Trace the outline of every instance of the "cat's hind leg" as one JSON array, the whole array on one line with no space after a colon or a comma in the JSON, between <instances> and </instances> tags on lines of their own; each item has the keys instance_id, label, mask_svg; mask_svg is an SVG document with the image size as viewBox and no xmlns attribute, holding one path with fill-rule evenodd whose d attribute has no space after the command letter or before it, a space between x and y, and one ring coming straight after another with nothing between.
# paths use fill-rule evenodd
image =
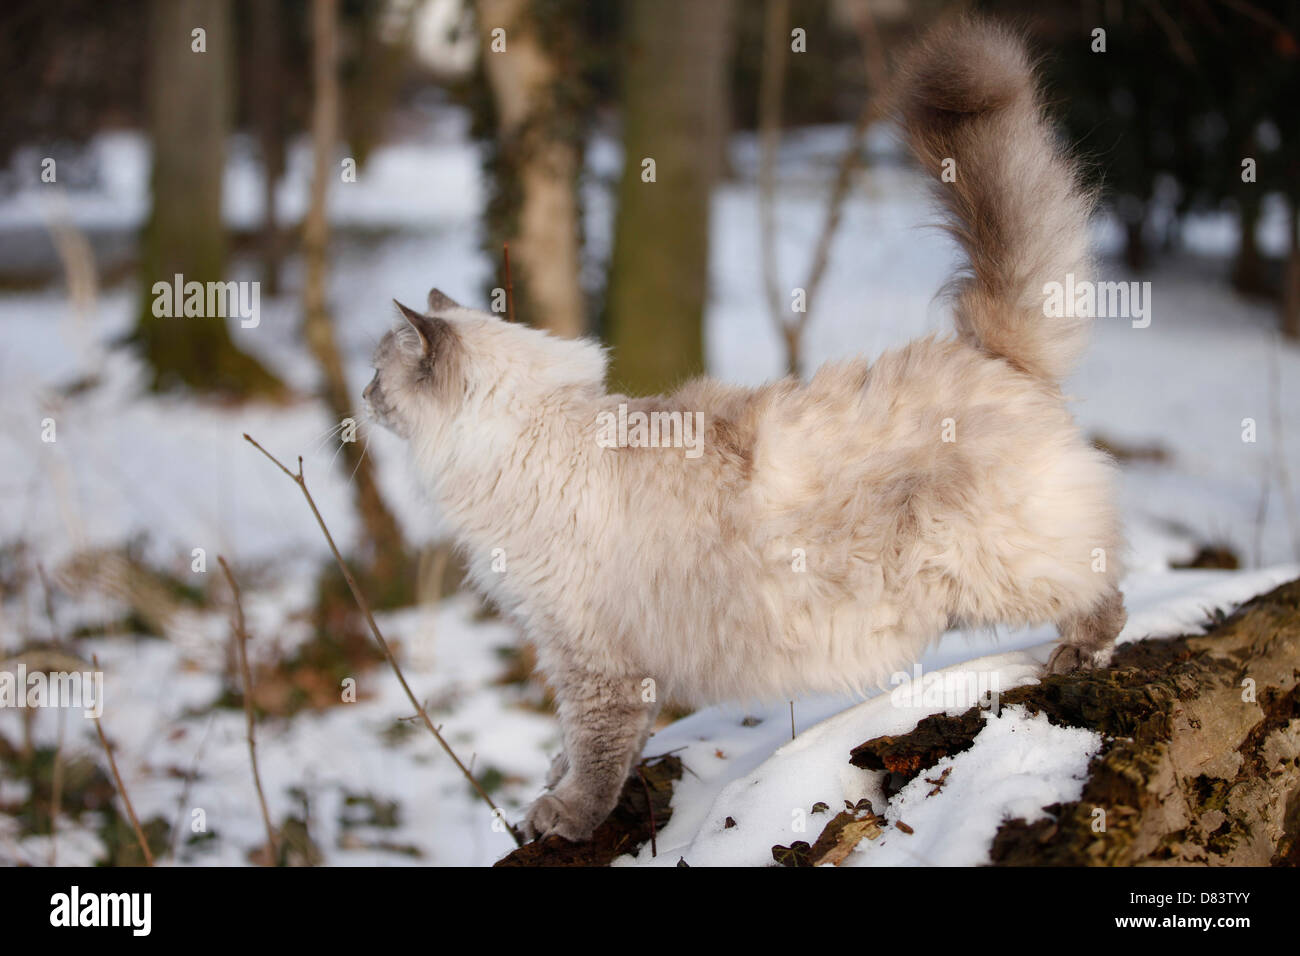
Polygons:
<instances>
[{"instance_id":1,"label":"cat's hind leg","mask_svg":"<svg viewBox=\"0 0 1300 956\"><path fill-rule=\"evenodd\" d=\"M1127 619L1122 596L1118 589L1114 587L1092 610L1065 618L1058 622L1061 643L1053 650L1046 667L1047 674L1070 673L1078 670L1109 666L1115 639L1122 629Z\"/></svg>"}]
</instances>

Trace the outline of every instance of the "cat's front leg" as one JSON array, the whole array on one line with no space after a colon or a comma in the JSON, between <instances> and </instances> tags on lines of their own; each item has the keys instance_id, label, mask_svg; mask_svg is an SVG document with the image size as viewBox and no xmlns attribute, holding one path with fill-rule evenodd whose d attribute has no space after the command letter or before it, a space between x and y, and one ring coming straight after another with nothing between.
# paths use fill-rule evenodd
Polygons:
<instances>
[{"instance_id":1,"label":"cat's front leg","mask_svg":"<svg viewBox=\"0 0 1300 956\"><path fill-rule=\"evenodd\" d=\"M532 839L554 834L576 842L587 840L615 806L625 780L644 743L656 705L642 701L639 681L631 678L613 677L575 669L552 675L552 683L556 686L558 709L566 751L554 761L547 784L553 788L535 801L524 820L524 832Z\"/></svg>"},{"instance_id":2,"label":"cat's front leg","mask_svg":"<svg viewBox=\"0 0 1300 956\"><path fill-rule=\"evenodd\" d=\"M547 790L553 790L569 771L568 753L562 750L552 761L544 785Z\"/></svg>"}]
</instances>

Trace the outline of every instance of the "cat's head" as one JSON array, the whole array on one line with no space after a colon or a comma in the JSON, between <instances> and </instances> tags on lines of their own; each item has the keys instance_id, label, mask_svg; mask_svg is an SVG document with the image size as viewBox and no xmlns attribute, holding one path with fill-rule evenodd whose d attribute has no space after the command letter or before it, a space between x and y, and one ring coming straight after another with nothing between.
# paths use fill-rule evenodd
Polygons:
<instances>
[{"instance_id":1,"label":"cat's head","mask_svg":"<svg viewBox=\"0 0 1300 956\"><path fill-rule=\"evenodd\" d=\"M436 289L432 289L424 314L395 302L404 321L384 336L373 355L374 376L362 394L375 420L403 438L435 434L471 411L477 420L526 417L530 410L548 407L571 390L602 391L606 367L604 349L589 340L564 339L524 325L508 322L495 314L463 307Z\"/></svg>"}]
</instances>

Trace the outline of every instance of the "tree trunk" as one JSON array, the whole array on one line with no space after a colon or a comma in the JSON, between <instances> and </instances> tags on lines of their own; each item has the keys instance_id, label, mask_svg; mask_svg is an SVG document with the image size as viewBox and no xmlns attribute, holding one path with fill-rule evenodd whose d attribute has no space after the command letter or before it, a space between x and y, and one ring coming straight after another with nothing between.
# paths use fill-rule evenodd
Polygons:
<instances>
[{"instance_id":1,"label":"tree trunk","mask_svg":"<svg viewBox=\"0 0 1300 956\"><path fill-rule=\"evenodd\" d=\"M314 98L312 120L313 174L309 206L304 224L305 279L303 289L304 335L323 376L322 394L333 415L338 419L355 418L353 393L348 383L327 301L327 259L329 235L327 203L329 185L339 167L334 164L339 109L337 0L312 0ZM359 514L365 529L368 571L378 582L391 586L404 579L405 545L400 531L381 495L358 428L356 441L343 441L343 469L353 477Z\"/></svg>"},{"instance_id":2,"label":"tree trunk","mask_svg":"<svg viewBox=\"0 0 1300 956\"><path fill-rule=\"evenodd\" d=\"M493 96L497 120L498 176L510 181L500 184L513 201L503 223L509 243L517 314L525 321L564 336L577 337L587 330L585 297L581 285L581 229L578 187L582 156L575 128L577 122L557 88L562 81L572 81L543 39L532 0L478 0L478 26L482 41L483 64ZM493 51L493 30L504 30L505 51ZM565 28L559 23L547 25L552 30Z\"/></svg>"},{"instance_id":3,"label":"tree trunk","mask_svg":"<svg viewBox=\"0 0 1300 956\"><path fill-rule=\"evenodd\" d=\"M286 120L283 104L284 85L281 79L280 7L279 0L263 0L251 4L254 73L258 84L258 95L252 98L255 125L262 158L264 214L259 245L262 259L262 278L265 294L272 296L278 294L282 247L275 203L276 187L284 171L285 159L284 131Z\"/></svg>"},{"instance_id":4,"label":"tree trunk","mask_svg":"<svg viewBox=\"0 0 1300 956\"><path fill-rule=\"evenodd\" d=\"M1281 327L1283 335L1294 340L1300 339L1300 200L1293 195L1288 198L1289 220L1288 225L1289 247L1283 278L1281 314Z\"/></svg>"},{"instance_id":5,"label":"tree trunk","mask_svg":"<svg viewBox=\"0 0 1300 956\"><path fill-rule=\"evenodd\" d=\"M1003 823L990 847L993 863L1023 865L1262 865L1300 862L1300 639L1300 580L1252 600L1205 635L1122 644L1110 669L1054 677L1000 695L1000 706L1020 704L1058 724L1100 731L1107 741L1091 763L1080 801L1045 808L1049 816L1030 824L1018 819ZM852 751L851 760L856 766L890 771L889 794L948 755L968 749L984 725L977 708L955 718L941 714L922 720L910 734L870 740Z\"/></svg>"},{"instance_id":6,"label":"tree trunk","mask_svg":"<svg viewBox=\"0 0 1300 956\"><path fill-rule=\"evenodd\" d=\"M786 65L789 48L789 22L790 0L766 0L762 67L760 75L758 112L760 147L760 162L758 175L760 244L764 290L771 319L780 331L786 347L787 373L797 378L800 374L802 329L787 304L789 299L782 286L776 252L778 228L775 217L776 172L782 128L782 110Z\"/></svg>"},{"instance_id":7,"label":"tree trunk","mask_svg":"<svg viewBox=\"0 0 1300 956\"><path fill-rule=\"evenodd\" d=\"M1144 218L1140 215L1135 219L1129 219L1124 222L1125 237L1124 260L1128 269L1134 272L1144 272L1148 263L1148 254L1144 234Z\"/></svg>"},{"instance_id":8,"label":"tree trunk","mask_svg":"<svg viewBox=\"0 0 1300 956\"><path fill-rule=\"evenodd\" d=\"M1261 212L1259 200L1253 196L1240 199L1239 226L1239 246L1234 260L1231 278L1234 289L1247 295L1261 295L1267 290L1262 257L1258 247L1257 228Z\"/></svg>"},{"instance_id":9,"label":"tree trunk","mask_svg":"<svg viewBox=\"0 0 1300 956\"><path fill-rule=\"evenodd\" d=\"M222 213L222 183L231 108L231 12L229 0L152 0L149 89L153 162L151 180L152 208L142 238L141 303L132 339L150 369L150 387L158 391L183 387L230 397L279 396L284 386L264 366L235 347L224 316L182 317L154 316L154 284L183 276L183 282L211 282L223 279L226 249ZM192 30L204 29L205 53L192 50Z\"/></svg>"},{"instance_id":10,"label":"tree trunk","mask_svg":"<svg viewBox=\"0 0 1300 956\"><path fill-rule=\"evenodd\" d=\"M711 190L718 175L719 137L725 132L726 89L732 34L732 0L628 0L623 81L623 134L624 156L607 299L607 337L614 350L613 384L636 395L667 389L704 370L703 319L707 293ZM655 181L647 183L644 160L654 160Z\"/></svg>"}]
</instances>

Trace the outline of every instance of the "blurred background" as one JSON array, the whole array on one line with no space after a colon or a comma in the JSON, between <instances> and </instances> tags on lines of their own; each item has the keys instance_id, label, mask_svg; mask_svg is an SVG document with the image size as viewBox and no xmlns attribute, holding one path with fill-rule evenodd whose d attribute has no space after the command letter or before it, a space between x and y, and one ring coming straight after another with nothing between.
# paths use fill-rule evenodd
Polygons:
<instances>
[{"instance_id":1,"label":"blurred background","mask_svg":"<svg viewBox=\"0 0 1300 956\"><path fill-rule=\"evenodd\" d=\"M958 260L891 128L882 95L899 51L934 18L967 7L1023 26L1039 54L1051 109L1105 200L1094 229L1100 280L1150 282L1151 325L1098 319L1095 345L1069 388L1086 431L1121 461L1134 588L1171 589L1185 568L1247 573L1300 561L1300 416L1295 415L1300 352L1300 6L1280 0L1122 0L954 3L909 0L8 0L0 14L0 408L0 662L100 659L108 679L104 724L157 858L185 863L269 862L243 736L244 691L231 632L232 597L216 558L227 558L244 592L267 801L282 839L277 862L488 863L511 845L416 724L377 653L298 491L240 438L245 431L287 462L302 454L311 488L429 710L511 817L536 791L559 736L525 641L460 587L458 563L392 438L366 426L359 406L373 345L394 320L391 298L419 306L430 287L565 336L597 335L612 348L611 387L636 394L665 390L702 371L750 385L950 327L940 290ZM0 710L0 862L124 863L141 859L90 725L77 714ZM254 310L160 317L156 284L237 282Z\"/></svg>"}]
</instances>

